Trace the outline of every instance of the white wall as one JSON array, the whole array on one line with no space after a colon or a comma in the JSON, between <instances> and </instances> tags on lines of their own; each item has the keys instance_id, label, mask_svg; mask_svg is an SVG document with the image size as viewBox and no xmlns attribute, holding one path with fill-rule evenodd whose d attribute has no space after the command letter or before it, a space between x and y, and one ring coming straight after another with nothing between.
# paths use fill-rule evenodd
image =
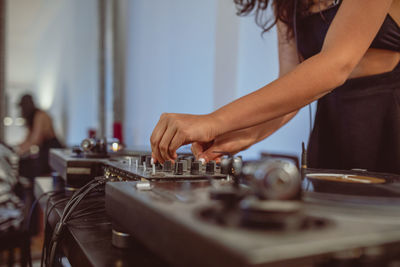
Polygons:
<instances>
[{"instance_id":1,"label":"white wall","mask_svg":"<svg viewBox=\"0 0 400 267\"><path fill-rule=\"evenodd\" d=\"M216 13L217 2L213 0L194 1L180 0L134 0L128 2L129 14L127 37L126 74L126 85L125 140L128 145L147 145L152 130L162 112L199 113L207 113L213 110L214 58L214 52Z\"/></svg>"},{"instance_id":2,"label":"white wall","mask_svg":"<svg viewBox=\"0 0 400 267\"><path fill-rule=\"evenodd\" d=\"M39 106L48 111L52 115L58 136L69 144L79 143L86 135L88 128L97 126L97 91L98 87L97 74L98 45L97 38L97 0L13 0L7 2L7 88L9 97L14 100L18 98L21 93L30 92L36 97ZM11 143L20 141L13 138L18 131L15 127L8 130L8 139Z\"/></svg>"},{"instance_id":3,"label":"white wall","mask_svg":"<svg viewBox=\"0 0 400 267\"><path fill-rule=\"evenodd\" d=\"M119 63L127 70L120 84L125 87L125 140L128 145L148 145L150 135L162 112L175 112L201 114L208 113L234 99L259 88L277 78L278 68L276 35L274 31L261 38L260 29L256 26L252 17L240 18L236 16L233 0L205 0L201 1L175 0L120 0L121 20L126 19L126 27L120 29L120 39L127 44L117 44L125 55L124 62ZM89 127L97 127L97 50L97 0L13 0L8 2L8 25L9 33L7 37L8 61L7 69L9 94L18 94L25 90L30 90L37 95L42 107L50 111L55 119L57 131L70 145L81 141ZM270 138L242 153L247 157L254 157L262 150L299 153L301 141L306 141L308 136L308 111L302 111L292 122Z\"/></svg>"},{"instance_id":4,"label":"white wall","mask_svg":"<svg viewBox=\"0 0 400 267\"><path fill-rule=\"evenodd\" d=\"M132 0L128 8L129 16L127 36L127 58L125 139L128 145L147 145L153 128L162 112L176 112L202 114L207 113L236 98L255 90L277 78L278 71L277 43L275 30L261 38L259 28L255 25L253 17L240 18L235 15L235 7L232 0L213 0L201 1L167 0L162 1ZM301 141L307 141L309 129L308 125L308 111L302 110L294 120L267 140L260 143L241 154L247 157L254 157L263 150L300 154Z\"/></svg>"},{"instance_id":5,"label":"white wall","mask_svg":"<svg viewBox=\"0 0 400 267\"><path fill-rule=\"evenodd\" d=\"M239 19L240 23L239 53L238 66L237 87L236 98L245 95L271 82L277 78L279 73L278 60L277 36L275 28L261 36L260 28L255 25L253 17L244 17ZM307 143L310 130L309 123L309 112L308 107L304 107L290 122L268 138L250 148L242 154L248 157L256 157L260 151L278 152L295 154L300 155L301 151L301 142Z\"/></svg>"}]
</instances>

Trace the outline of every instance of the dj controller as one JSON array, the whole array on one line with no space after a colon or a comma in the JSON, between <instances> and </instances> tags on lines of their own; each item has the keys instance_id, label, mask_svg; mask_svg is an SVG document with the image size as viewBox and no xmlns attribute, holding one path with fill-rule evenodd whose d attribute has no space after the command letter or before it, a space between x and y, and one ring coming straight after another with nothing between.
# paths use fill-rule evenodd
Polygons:
<instances>
[{"instance_id":1,"label":"dj controller","mask_svg":"<svg viewBox=\"0 0 400 267\"><path fill-rule=\"evenodd\" d=\"M134 238L173 266L400 266L400 175L377 173L360 170L328 170L308 169L303 159L300 169L297 161L283 155L262 154L259 160L247 161L238 156L225 155L219 163L198 161L188 153L180 154L175 162L167 161L162 164L154 164L149 153L145 151L131 151L107 152L102 140L85 140L80 148L51 150L50 164L65 180L67 190L75 191L100 178L105 187L105 206L113 224L113 245L129 251L130 237Z\"/></svg>"}]
</instances>

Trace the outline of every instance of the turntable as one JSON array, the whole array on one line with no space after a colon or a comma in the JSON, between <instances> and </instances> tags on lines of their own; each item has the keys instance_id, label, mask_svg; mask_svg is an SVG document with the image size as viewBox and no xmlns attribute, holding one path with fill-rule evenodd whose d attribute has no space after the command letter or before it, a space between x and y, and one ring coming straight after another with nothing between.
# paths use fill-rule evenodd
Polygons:
<instances>
[{"instance_id":1,"label":"turntable","mask_svg":"<svg viewBox=\"0 0 400 267\"><path fill-rule=\"evenodd\" d=\"M219 164L212 162L205 164L194 159L192 155L181 153L176 162L167 161L163 165L153 164L149 152L125 151L92 154L94 150L87 152L74 150L52 150L50 160L53 167L60 172L69 185L79 187L98 176L105 181L105 200L106 210L113 222L113 245L129 249L129 236L133 237L174 266L395 266L400 263L400 175L368 172L363 170L324 170L303 168L299 171L297 160L286 156L263 154L259 161L243 161L240 157L224 156Z\"/></svg>"},{"instance_id":2,"label":"turntable","mask_svg":"<svg viewBox=\"0 0 400 267\"><path fill-rule=\"evenodd\" d=\"M397 266L400 262L400 207L399 176L391 174L370 173L362 170L342 171L308 169L304 170L302 178L295 164L283 159L265 158L258 161L243 162L243 166L236 166L225 178L196 180L185 179L179 180L153 180L144 178L139 181L121 181L106 184L106 208L115 226L138 239L174 266Z\"/></svg>"}]
</instances>

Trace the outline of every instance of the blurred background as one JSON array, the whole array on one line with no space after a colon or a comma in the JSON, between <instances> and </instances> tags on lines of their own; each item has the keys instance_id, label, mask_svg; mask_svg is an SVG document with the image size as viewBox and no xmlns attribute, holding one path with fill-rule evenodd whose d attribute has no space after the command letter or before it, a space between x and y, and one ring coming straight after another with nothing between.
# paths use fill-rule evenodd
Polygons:
<instances>
[{"instance_id":1,"label":"blurred background","mask_svg":"<svg viewBox=\"0 0 400 267\"><path fill-rule=\"evenodd\" d=\"M24 139L26 132L17 104L22 94L31 93L39 107L52 116L56 133L60 140L68 146L79 144L93 130L99 136L122 136L125 144L129 147L140 145L149 145L149 137L162 112L172 112L201 114L208 113L241 96L247 94L276 79L278 75L277 39L275 29L261 37L261 29L255 25L253 16L242 18L237 16L233 0L20 0L1 0L3 41L0 47L2 69L0 78L1 118L0 139L11 145L18 144ZM309 131L309 111L306 107L287 125L271 137L240 154L249 158L256 157L260 151L280 152L300 154L302 141L307 142Z\"/></svg>"}]
</instances>

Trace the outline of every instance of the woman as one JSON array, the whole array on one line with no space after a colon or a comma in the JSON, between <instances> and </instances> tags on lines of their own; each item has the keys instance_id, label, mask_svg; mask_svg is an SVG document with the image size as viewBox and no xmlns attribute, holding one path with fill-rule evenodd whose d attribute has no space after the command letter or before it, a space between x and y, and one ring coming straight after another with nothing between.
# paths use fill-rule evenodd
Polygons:
<instances>
[{"instance_id":1,"label":"woman","mask_svg":"<svg viewBox=\"0 0 400 267\"><path fill-rule=\"evenodd\" d=\"M31 95L24 95L21 99L19 105L21 109L22 116L25 120L28 131L27 137L25 138L24 142L17 147L16 151L22 158L20 165L20 174L26 177L33 178L40 175L49 174L51 170L48 164L49 152L49 148L58 148L62 147L55 134L51 117L46 112L39 109L36 106Z\"/></svg>"},{"instance_id":2,"label":"woman","mask_svg":"<svg viewBox=\"0 0 400 267\"><path fill-rule=\"evenodd\" d=\"M299 109L315 100L319 100L314 128L309 141L309 166L316 168L330 168L341 169L360 168L377 171L400 173L400 82L400 0L394 0L275 0L273 3L278 31L279 49L280 77L273 82L207 115L169 114L162 115L151 136L151 142L154 159L162 162L176 158L176 149L185 144L191 143L194 154L207 160L215 159L222 156L214 151L238 152L269 136L295 116ZM262 12L268 8L269 0L235 0L241 15L256 11L256 21L267 31L271 25L262 22Z\"/></svg>"}]
</instances>

